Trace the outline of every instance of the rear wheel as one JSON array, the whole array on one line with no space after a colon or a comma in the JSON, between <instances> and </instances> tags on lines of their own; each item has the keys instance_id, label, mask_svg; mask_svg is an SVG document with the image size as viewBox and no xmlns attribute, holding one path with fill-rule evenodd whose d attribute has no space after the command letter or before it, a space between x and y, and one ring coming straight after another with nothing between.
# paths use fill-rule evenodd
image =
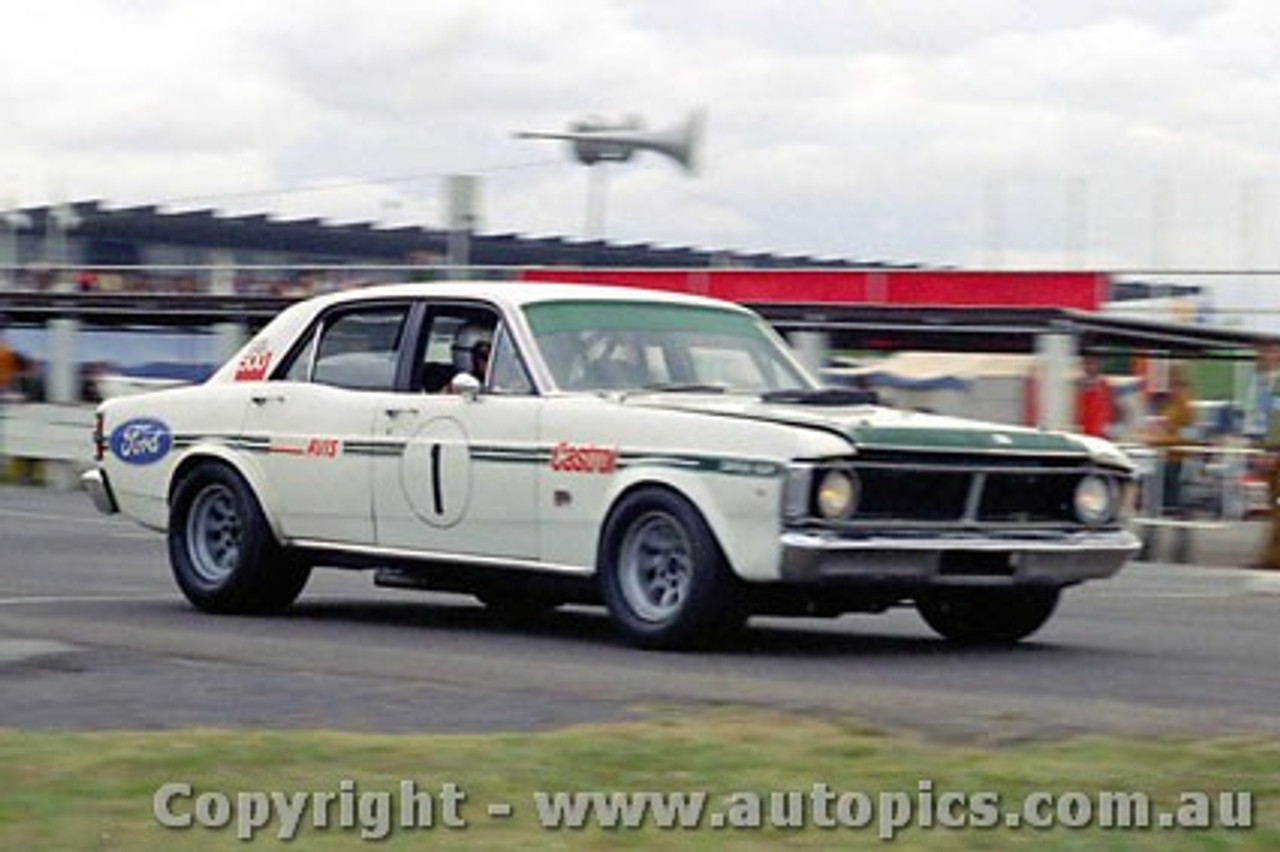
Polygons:
<instances>
[{"instance_id":1,"label":"rear wheel","mask_svg":"<svg viewBox=\"0 0 1280 852\"><path fill-rule=\"evenodd\" d=\"M685 498L662 488L644 488L625 497L609 516L602 539L599 580L602 595L617 626L628 640L641 647L670 649L709 644L731 635L745 620L738 582L731 572L716 540L699 512Z\"/></svg>"},{"instance_id":2,"label":"rear wheel","mask_svg":"<svg viewBox=\"0 0 1280 852\"><path fill-rule=\"evenodd\" d=\"M953 641L976 644L1012 644L1032 634L1046 623L1053 613L1060 597L1060 590L1056 588L1042 589L959 589L928 592L917 600L917 609L926 623L942 636Z\"/></svg>"},{"instance_id":3,"label":"rear wheel","mask_svg":"<svg viewBox=\"0 0 1280 852\"><path fill-rule=\"evenodd\" d=\"M191 469L176 486L172 495L168 531L168 546L172 572L179 587L192 604L204 611L218 613L267 613L285 609L299 596L309 577L310 567L281 548L275 540L252 489L237 472L219 462L202 462Z\"/></svg>"}]
</instances>

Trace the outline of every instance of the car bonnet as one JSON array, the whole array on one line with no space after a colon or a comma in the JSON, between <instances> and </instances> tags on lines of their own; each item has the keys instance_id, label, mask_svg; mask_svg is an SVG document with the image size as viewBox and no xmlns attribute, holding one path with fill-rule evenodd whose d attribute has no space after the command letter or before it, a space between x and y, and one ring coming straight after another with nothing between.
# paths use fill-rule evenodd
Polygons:
<instances>
[{"instance_id":1,"label":"car bonnet","mask_svg":"<svg viewBox=\"0 0 1280 852\"><path fill-rule=\"evenodd\" d=\"M766 403L754 397L736 396L681 396L665 394L628 398L625 404L700 413L712 416L769 422L839 434L859 449L870 449L994 453L1024 453L1089 456L1089 448L1069 434L961 418L898 410L875 405L850 405L828 406L786 403Z\"/></svg>"}]
</instances>

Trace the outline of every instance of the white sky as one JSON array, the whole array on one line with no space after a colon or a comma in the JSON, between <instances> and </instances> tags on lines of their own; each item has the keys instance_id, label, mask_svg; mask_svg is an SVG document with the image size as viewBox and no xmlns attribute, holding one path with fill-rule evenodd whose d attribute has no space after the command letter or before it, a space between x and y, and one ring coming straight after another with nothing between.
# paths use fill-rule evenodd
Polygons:
<instances>
[{"instance_id":1,"label":"white sky","mask_svg":"<svg viewBox=\"0 0 1280 852\"><path fill-rule=\"evenodd\" d=\"M218 0L48 0L7 4L0 28L0 207L102 197L108 202L441 226L445 174L470 173L482 176L482 231L583 236L588 177L561 143L514 140L516 130L558 130L583 117L642 115L653 129L674 125L695 107L708 114L701 173L694 178L652 152L609 170L605 236L614 240L972 266L1132 269L1280 269L1280 4L1266 0L557 0ZM1250 306L1280 304L1280 275L1237 282L1221 300Z\"/></svg>"}]
</instances>

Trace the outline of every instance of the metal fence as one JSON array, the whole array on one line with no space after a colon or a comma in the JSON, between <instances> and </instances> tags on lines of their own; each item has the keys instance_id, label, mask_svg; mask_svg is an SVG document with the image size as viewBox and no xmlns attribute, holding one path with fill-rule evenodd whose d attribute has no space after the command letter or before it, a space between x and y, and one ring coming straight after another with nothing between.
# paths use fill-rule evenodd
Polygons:
<instances>
[{"instance_id":1,"label":"metal fence","mask_svg":"<svg viewBox=\"0 0 1280 852\"><path fill-rule=\"evenodd\" d=\"M1270 517L1270 498L1265 466L1266 456L1260 449L1235 444L1163 446L1132 445L1124 447L1139 468L1140 486L1133 527L1144 543L1141 558L1155 558L1162 550L1173 562L1196 562L1195 552L1208 541L1241 539L1232 550L1241 549L1240 559L1249 560L1245 531L1252 528L1242 522L1264 520Z\"/></svg>"},{"instance_id":2,"label":"metal fence","mask_svg":"<svg viewBox=\"0 0 1280 852\"><path fill-rule=\"evenodd\" d=\"M1246 446L1224 444L1165 446L1131 445L1123 447L1138 466L1141 479L1141 487L1135 522L1142 525L1225 524L1263 516L1268 510L1267 484L1263 464L1266 455L1260 450Z\"/></svg>"}]
</instances>

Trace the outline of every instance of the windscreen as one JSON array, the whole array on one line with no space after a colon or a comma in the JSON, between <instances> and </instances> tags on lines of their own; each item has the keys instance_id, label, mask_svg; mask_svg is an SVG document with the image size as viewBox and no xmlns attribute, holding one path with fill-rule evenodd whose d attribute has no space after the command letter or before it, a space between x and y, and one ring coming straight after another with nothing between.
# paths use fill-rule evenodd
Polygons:
<instances>
[{"instance_id":1,"label":"windscreen","mask_svg":"<svg viewBox=\"0 0 1280 852\"><path fill-rule=\"evenodd\" d=\"M756 316L738 311L691 305L603 300L546 302L529 306L524 310L543 357L558 387L565 390L650 390L704 388L710 391L752 393L813 388L813 382L791 361L781 343Z\"/></svg>"}]
</instances>

